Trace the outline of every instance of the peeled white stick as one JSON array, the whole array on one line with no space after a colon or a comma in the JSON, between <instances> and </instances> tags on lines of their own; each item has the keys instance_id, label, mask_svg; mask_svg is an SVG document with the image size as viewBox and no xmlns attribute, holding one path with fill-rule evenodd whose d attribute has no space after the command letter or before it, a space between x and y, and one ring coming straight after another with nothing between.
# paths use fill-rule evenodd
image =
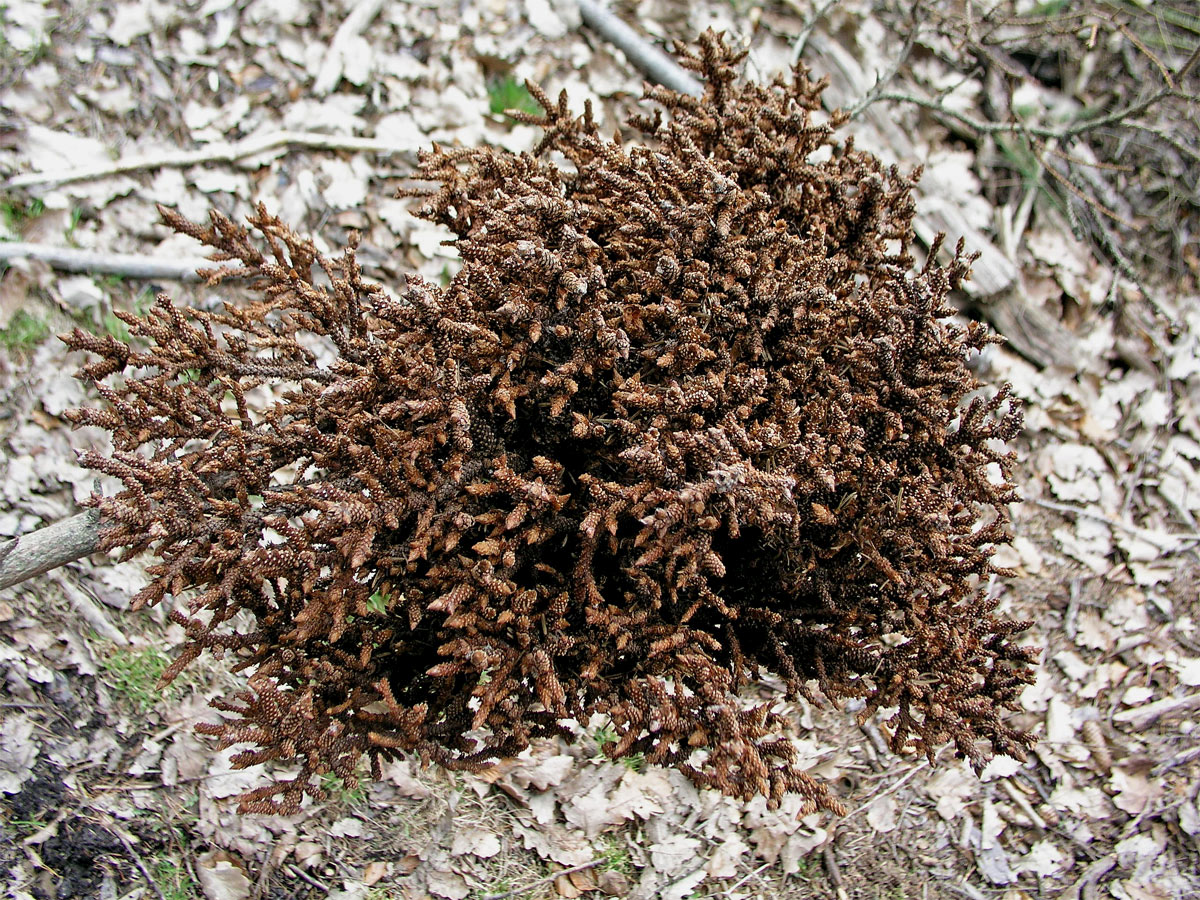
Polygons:
<instances>
[{"instance_id":1,"label":"peeled white stick","mask_svg":"<svg viewBox=\"0 0 1200 900\"><path fill-rule=\"evenodd\" d=\"M621 50L632 64L645 74L650 81L681 93L697 96L703 95L704 90L700 82L661 51L595 0L577 0L583 23Z\"/></svg>"},{"instance_id":2,"label":"peeled white stick","mask_svg":"<svg viewBox=\"0 0 1200 900\"><path fill-rule=\"evenodd\" d=\"M158 279L189 282L201 281L197 269L218 269L224 264L202 258L176 259L139 255L96 252L24 242L0 242L0 260L31 259L41 260L60 270L96 274L107 274L140 279Z\"/></svg>"},{"instance_id":3,"label":"peeled white stick","mask_svg":"<svg viewBox=\"0 0 1200 900\"><path fill-rule=\"evenodd\" d=\"M96 552L99 541L99 511L89 510L80 514L0 544L0 589L6 588Z\"/></svg>"},{"instance_id":4,"label":"peeled white stick","mask_svg":"<svg viewBox=\"0 0 1200 900\"><path fill-rule=\"evenodd\" d=\"M409 151L398 148L384 141L351 135L340 135L303 132L282 131L269 134L249 137L233 143L217 142L196 150L171 150L159 153L124 157L107 164L60 170L32 172L13 176L0 184L0 188L9 189L100 179L116 175L165 167L184 167L215 162L232 162L266 154L280 155L290 148L302 148L408 156L412 155Z\"/></svg>"}]
</instances>

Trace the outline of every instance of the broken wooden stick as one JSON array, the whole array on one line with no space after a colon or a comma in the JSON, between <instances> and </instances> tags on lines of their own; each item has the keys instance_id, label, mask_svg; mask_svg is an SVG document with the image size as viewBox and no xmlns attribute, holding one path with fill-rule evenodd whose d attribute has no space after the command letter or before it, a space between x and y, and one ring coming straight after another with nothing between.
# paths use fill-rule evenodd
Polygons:
<instances>
[{"instance_id":1,"label":"broken wooden stick","mask_svg":"<svg viewBox=\"0 0 1200 900\"><path fill-rule=\"evenodd\" d=\"M0 589L6 588L97 552L99 542L99 511L89 510L82 513L0 544Z\"/></svg>"},{"instance_id":2,"label":"broken wooden stick","mask_svg":"<svg viewBox=\"0 0 1200 900\"><path fill-rule=\"evenodd\" d=\"M188 282L201 281L197 269L218 269L222 264L202 258L174 259L142 255L99 252L23 242L0 242L0 260L29 259L44 261L54 268L66 271L110 275L138 279L157 279Z\"/></svg>"},{"instance_id":3,"label":"broken wooden stick","mask_svg":"<svg viewBox=\"0 0 1200 900\"><path fill-rule=\"evenodd\" d=\"M694 96L702 96L703 86L672 59L595 0L578 0L582 23L623 52L627 59L652 82L676 91Z\"/></svg>"}]
</instances>

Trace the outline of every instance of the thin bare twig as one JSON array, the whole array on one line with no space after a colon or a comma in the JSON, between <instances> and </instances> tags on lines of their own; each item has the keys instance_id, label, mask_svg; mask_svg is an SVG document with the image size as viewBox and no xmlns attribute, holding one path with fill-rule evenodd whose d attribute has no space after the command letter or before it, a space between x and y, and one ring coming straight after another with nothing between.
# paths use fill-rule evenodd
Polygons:
<instances>
[{"instance_id":1,"label":"thin bare twig","mask_svg":"<svg viewBox=\"0 0 1200 900\"><path fill-rule=\"evenodd\" d=\"M1133 231L1138 230L1138 226L1083 191L1062 174L1053 166L1047 166L1043 164L1039 167L1048 173L1070 193L1082 202L1129 229ZM1041 158L1038 163L1042 163Z\"/></svg>"},{"instance_id":2,"label":"thin bare twig","mask_svg":"<svg viewBox=\"0 0 1200 900\"><path fill-rule=\"evenodd\" d=\"M1120 23L1117 30L1136 47L1159 71L1165 83L1171 88L1176 88L1176 82L1169 70L1158 57L1145 44L1138 36L1128 29L1127 25Z\"/></svg>"},{"instance_id":3,"label":"thin bare twig","mask_svg":"<svg viewBox=\"0 0 1200 900\"><path fill-rule=\"evenodd\" d=\"M408 152L378 139L351 136L288 131L281 132L248 138L235 143L217 143L198 150L181 150L123 158L106 165L85 166L73 169L27 173L9 178L3 185L4 189L22 188L97 179L151 169L188 166L216 162L231 162L258 155L295 147L374 153L388 155Z\"/></svg>"},{"instance_id":4,"label":"thin bare twig","mask_svg":"<svg viewBox=\"0 0 1200 900\"><path fill-rule=\"evenodd\" d=\"M1157 777L1162 775L1176 767L1187 764L1200 758L1200 746L1196 746L1182 751L1175 754L1170 758L1161 762L1152 769L1150 775Z\"/></svg>"},{"instance_id":5,"label":"thin bare twig","mask_svg":"<svg viewBox=\"0 0 1200 900\"><path fill-rule=\"evenodd\" d=\"M331 890L329 886L294 865L288 864L288 870L296 876L310 885L327 893Z\"/></svg>"},{"instance_id":6,"label":"thin bare twig","mask_svg":"<svg viewBox=\"0 0 1200 900\"><path fill-rule=\"evenodd\" d=\"M1200 692L1184 696L1166 698L1116 713L1113 717L1114 722L1128 725L1135 731L1140 731L1151 726L1165 716L1190 712L1200 708Z\"/></svg>"},{"instance_id":7,"label":"thin bare twig","mask_svg":"<svg viewBox=\"0 0 1200 900\"><path fill-rule=\"evenodd\" d=\"M843 882L831 841L827 841L821 848L822 859L830 882L839 898L846 895Z\"/></svg>"},{"instance_id":8,"label":"thin bare twig","mask_svg":"<svg viewBox=\"0 0 1200 900\"><path fill-rule=\"evenodd\" d=\"M893 80L903 65L908 60L921 28L915 18L916 7L913 8L914 17L909 26L905 40L899 53L883 75L878 75L875 83L869 91L849 110L849 114L852 118L874 102L874 98L883 92L884 88Z\"/></svg>"},{"instance_id":9,"label":"thin bare twig","mask_svg":"<svg viewBox=\"0 0 1200 900\"><path fill-rule=\"evenodd\" d=\"M914 94L894 91L881 93L873 99L871 103L885 101L909 103L957 121L980 134L1022 133L1034 137L1064 141L1072 137L1135 117L1157 103L1169 97L1181 96L1179 90L1164 88L1141 100L1102 116L1057 129L1017 122L996 123L983 121L946 107L937 101Z\"/></svg>"},{"instance_id":10,"label":"thin bare twig","mask_svg":"<svg viewBox=\"0 0 1200 900\"><path fill-rule=\"evenodd\" d=\"M1114 517L1092 509L1036 498L1032 501L1037 505L1047 509L1089 518L1103 522L1114 528L1121 530L1156 545L1165 552L1169 549L1164 545L1161 537L1155 534L1149 529L1122 521ZM1188 542L1200 541L1200 533L1166 533L1171 541Z\"/></svg>"},{"instance_id":11,"label":"thin bare twig","mask_svg":"<svg viewBox=\"0 0 1200 900\"><path fill-rule=\"evenodd\" d=\"M603 859L594 859L587 862L555 872L523 886L502 892L484 895L480 900L499 900L525 893L542 885L553 881L562 876L592 868L600 864Z\"/></svg>"},{"instance_id":12,"label":"thin bare twig","mask_svg":"<svg viewBox=\"0 0 1200 900\"><path fill-rule=\"evenodd\" d=\"M1175 79L1177 83L1182 83L1182 80L1188 76L1200 63L1200 43L1196 47L1193 51L1188 60L1184 63L1176 74Z\"/></svg>"},{"instance_id":13,"label":"thin bare twig","mask_svg":"<svg viewBox=\"0 0 1200 900\"><path fill-rule=\"evenodd\" d=\"M805 7L799 0L787 0L788 5L802 15L806 16L805 22L795 39L792 52L792 65L794 66L801 58L807 45L808 40L816 26L837 2L837 0L826 0L809 14Z\"/></svg>"},{"instance_id":14,"label":"thin bare twig","mask_svg":"<svg viewBox=\"0 0 1200 900\"><path fill-rule=\"evenodd\" d=\"M915 766L893 784L884 790L874 795L868 801L852 811L839 821L843 823L870 807L873 802L881 797L886 796L896 791L919 772L929 766L928 759L923 759L919 764Z\"/></svg>"},{"instance_id":15,"label":"thin bare twig","mask_svg":"<svg viewBox=\"0 0 1200 900\"><path fill-rule=\"evenodd\" d=\"M761 873L772 865L771 863L764 863L741 878L728 888L716 894L711 896L715 897L730 896L739 888L748 881Z\"/></svg>"},{"instance_id":16,"label":"thin bare twig","mask_svg":"<svg viewBox=\"0 0 1200 900\"><path fill-rule=\"evenodd\" d=\"M163 891L151 874L141 857L137 852L126 834L115 822L105 815L105 830L117 837L154 892L160 900L167 900Z\"/></svg>"}]
</instances>

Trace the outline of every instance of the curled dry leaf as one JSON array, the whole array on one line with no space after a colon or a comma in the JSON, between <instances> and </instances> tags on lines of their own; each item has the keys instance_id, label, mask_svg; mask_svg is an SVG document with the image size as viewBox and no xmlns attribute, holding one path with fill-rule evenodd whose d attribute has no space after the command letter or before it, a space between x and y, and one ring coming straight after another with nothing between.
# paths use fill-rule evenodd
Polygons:
<instances>
[{"instance_id":1,"label":"curled dry leaf","mask_svg":"<svg viewBox=\"0 0 1200 900\"><path fill-rule=\"evenodd\" d=\"M247 900L251 894L252 883L246 872L244 863L224 850L214 850L199 855L196 859L196 874L207 900Z\"/></svg>"},{"instance_id":2,"label":"curled dry leaf","mask_svg":"<svg viewBox=\"0 0 1200 900\"><path fill-rule=\"evenodd\" d=\"M885 833L895 830L898 824L899 803L894 795L888 794L877 797L867 806L866 818L871 828L878 832Z\"/></svg>"}]
</instances>

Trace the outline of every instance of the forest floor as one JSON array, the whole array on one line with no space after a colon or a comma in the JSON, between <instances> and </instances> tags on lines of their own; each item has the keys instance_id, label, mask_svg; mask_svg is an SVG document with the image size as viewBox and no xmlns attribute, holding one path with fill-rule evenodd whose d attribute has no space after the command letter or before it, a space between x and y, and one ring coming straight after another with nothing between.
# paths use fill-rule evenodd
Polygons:
<instances>
[{"instance_id":1,"label":"forest floor","mask_svg":"<svg viewBox=\"0 0 1200 900\"><path fill-rule=\"evenodd\" d=\"M797 817L798 801L775 811L695 789L677 773L604 757L596 729L572 746L548 742L479 776L396 763L352 791L331 778L329 799L286 819L236 814L236 795L268 778L261 766L241 771L192 730L240 680L213 661L198 661L164 692L154 686L183 637L161 609L130 613L127 601L146 580L140 561L86 560L0 593L0 891L15 898L401 898L564 897L1027 898L1200 898L1200 114L1199 20L1191 3L1084 2L902 3L649 0L615 5L618 13L653 40L688 39L712 24L750 47L747 77L768 78L798 57L834 79L826 99L856 113L847 129L862 147L926 171L918 202L924 224L985 251L974 290L958 298L964 315L988 320L1011 340L979 361L981 379L1011 382L1026 408L1013 541L999 556L1017 575L994 583L1003 615L1032 622L1026 641L1042 650L1039 674L1014 718L1041 738L1025 763L998 757L979 777L947 750L936 761L888 755L874 720L857 726L852 710L784 703L769 679L756 692L790 714L811 772L831 783L850 814ZM406 271L442 278L457 265L438 228L412 218L393 192L420 149L433 143L531 148L537 132L501 114L528 101L522 79L593 102L607 131L618 126L643 87L624 55L580 25L573 2L217 0L0 1L0 239L181 259L198 250L157 223L156 201L199 219L212 207L240 219L259 201L333 252L357 229L368 276L395 285ZM80 363L52 335L78 325L127 337L113 310L142 310L156 291L206 305L235 291L55 270L40 262L0 264L0 539L70 516L95 485L73 452L102 442L97 433L71 430L63 411L97 401L71 375ZM284 132L308 135L247 156L230 148ZM145 163L107 176L103 167L138 157ZM207 162L185 163L177 150L211 151ZM341 28L355 8L363 27ZM391 152L354 149L359 138Z\"/></svg>"}]
</instances>

